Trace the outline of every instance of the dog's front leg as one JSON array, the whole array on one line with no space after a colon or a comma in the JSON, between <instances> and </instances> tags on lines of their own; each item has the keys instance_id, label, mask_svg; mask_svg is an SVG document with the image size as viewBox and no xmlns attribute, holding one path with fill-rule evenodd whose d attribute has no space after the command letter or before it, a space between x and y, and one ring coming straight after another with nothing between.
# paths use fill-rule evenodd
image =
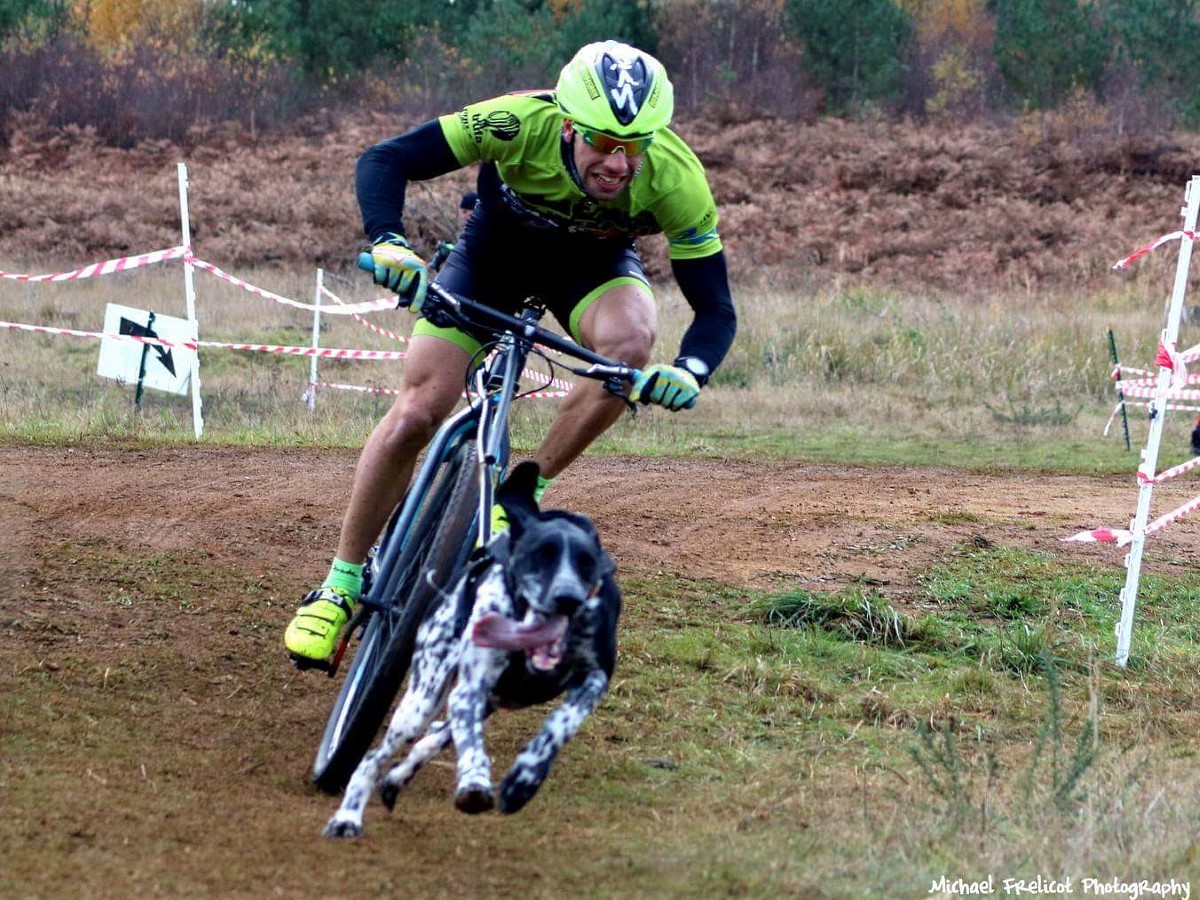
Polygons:
<instances>
[{"instance_id":1,"label":"dog's front leg","mask_svg":"<svg viewBox=\"0 0 1200 900\"><path fill-rule=\"evenodd\" d=\"M568 691L563 703L548 716L539 732L520 752L501 784L500 809L505 814L518 812L535 794L547 776L553 762L562 748L576 733L607 691L609 678L602 669L591 670L581 683Z\"/></svg>"},{"instance_id":2,"label":"dog's front leg","mask_svg":"<svg viewBox=\"0 0 1200 900\"><path fill-rule=\"evenodd\" d=\"M472 645L464 651L460 665L459 680L449 697L449 722L457 753L457 786L455 805L459 810L470 813L480 813L491 809L495 803L491 782L491 765L483 740L483 727L487 714L488 695L506 665L506 654L502 651L479 648Z\"/></svg>"}]
</instances>

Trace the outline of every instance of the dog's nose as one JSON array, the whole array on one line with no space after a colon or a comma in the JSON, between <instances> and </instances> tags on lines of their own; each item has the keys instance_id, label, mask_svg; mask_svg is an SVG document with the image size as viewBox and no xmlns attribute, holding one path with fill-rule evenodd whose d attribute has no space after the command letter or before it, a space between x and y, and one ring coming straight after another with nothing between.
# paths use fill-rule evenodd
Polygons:
<instances>
[{"instance_id":1,"label":"dog's nose","mask_svg":"<svg viewBox=\"0 0 1200 900\"><path fill-rule=\"evenodd\" d=\"M557 614L570 617L578 610L582 603L582 598L571 595L557 595L552 600L552 605Z\"/></svg>"}]
</instances>

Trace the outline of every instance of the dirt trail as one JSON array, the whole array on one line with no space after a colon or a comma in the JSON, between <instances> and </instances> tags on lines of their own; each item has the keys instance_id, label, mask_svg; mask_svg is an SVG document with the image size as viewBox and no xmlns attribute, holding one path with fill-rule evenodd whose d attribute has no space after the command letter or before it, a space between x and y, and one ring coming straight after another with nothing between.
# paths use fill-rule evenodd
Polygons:
<instances>
[{"instance_id":1,"label":"dirt trail","mask_svg":"<svg viewBox=\"0 0 1200 900\"><path fill-rule=\"evenodd\" d=\"M802 463L613 458L585 458L555 485L546 501L592 515L624 572L666 571L758 589L791 586L826 590L857 583L876 587L900 606L914 601L914 576L956 546L971 542L1035 548L1121 562L1114 548L1061 544L1059 538L1088 527L1126 525L1136 502L1131 478L1019 474L977 474L938 468L863 468ZM167 449L139 452L80 449L3 449L0 518L5 550L16 559L36 560L35 541L94 540L160 550L199 548L225 564L251 572L273 570L298 585L319 575L333 546L356 455L350 451ZM1169 551L1177 536L1168 531L1157 545Z\"/></svg>"}]
</instances>

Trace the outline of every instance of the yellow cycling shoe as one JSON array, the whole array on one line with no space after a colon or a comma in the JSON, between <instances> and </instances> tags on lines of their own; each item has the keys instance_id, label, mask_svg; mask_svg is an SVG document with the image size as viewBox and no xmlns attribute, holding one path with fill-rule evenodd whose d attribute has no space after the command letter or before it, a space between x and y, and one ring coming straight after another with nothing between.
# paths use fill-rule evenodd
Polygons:
<instances>
[{"instance_id":1,"label":"yellow cycling shoe","mask_svg":"<svg viewBox=\"0 0 1200 900\"><path fill-rule=\"evenodd\" d=\"M286 629L284 639L285 645L291 656L301 663L318 664L326 662L333 655L339 634L350 618L356 601L347 593L337 588L323 587L307 594L296 615Z\"/></svg>"},{"instance_id":2,"label":"yellow cycling shoe","mask_svg":"<svg viewBox=\"0 0 1200 900\"><path fill-rule=\"evenodd\" d=\"M493 504L491 514L490 530L493 538L497 537L508 532L509 528L509 520L506 511L502 505L498 502Z\"/></svg>"},{"instance_id":3,"label":"yellow cycling shoe","mask_svg":"<svg viewBox=\"0 0 1200 900\"><path fill-rule=\"evenodd\" d=\"M506 512L501 504L497 502L493 504L491 512L490 523L490 536L493 541L508 532L509 528L509 521ZM475 546L477 548L482 546L482 528L476 538Z\"/></svg>"}]
</instances>

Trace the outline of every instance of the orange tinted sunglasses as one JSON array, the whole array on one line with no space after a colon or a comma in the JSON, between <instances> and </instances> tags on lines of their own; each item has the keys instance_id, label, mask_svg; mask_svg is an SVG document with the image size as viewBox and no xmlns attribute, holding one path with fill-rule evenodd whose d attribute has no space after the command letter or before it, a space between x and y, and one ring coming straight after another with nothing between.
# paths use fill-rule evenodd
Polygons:
<instances>
[{"instance_id":1,"label":"orange tinted sunglasses","mask_svg":"<svg viewBox=\"0 0 1200 900\"><path fill-rule=\"evenodd\" d=\"M632 138L619 138L600 131L590 130L575 123L574 128L581 136L584 142L594 149L603 154L611 154L620 151L627 156L633 156L645 153L654 140L654 135Z\"/></svg>"}]
</instances>

